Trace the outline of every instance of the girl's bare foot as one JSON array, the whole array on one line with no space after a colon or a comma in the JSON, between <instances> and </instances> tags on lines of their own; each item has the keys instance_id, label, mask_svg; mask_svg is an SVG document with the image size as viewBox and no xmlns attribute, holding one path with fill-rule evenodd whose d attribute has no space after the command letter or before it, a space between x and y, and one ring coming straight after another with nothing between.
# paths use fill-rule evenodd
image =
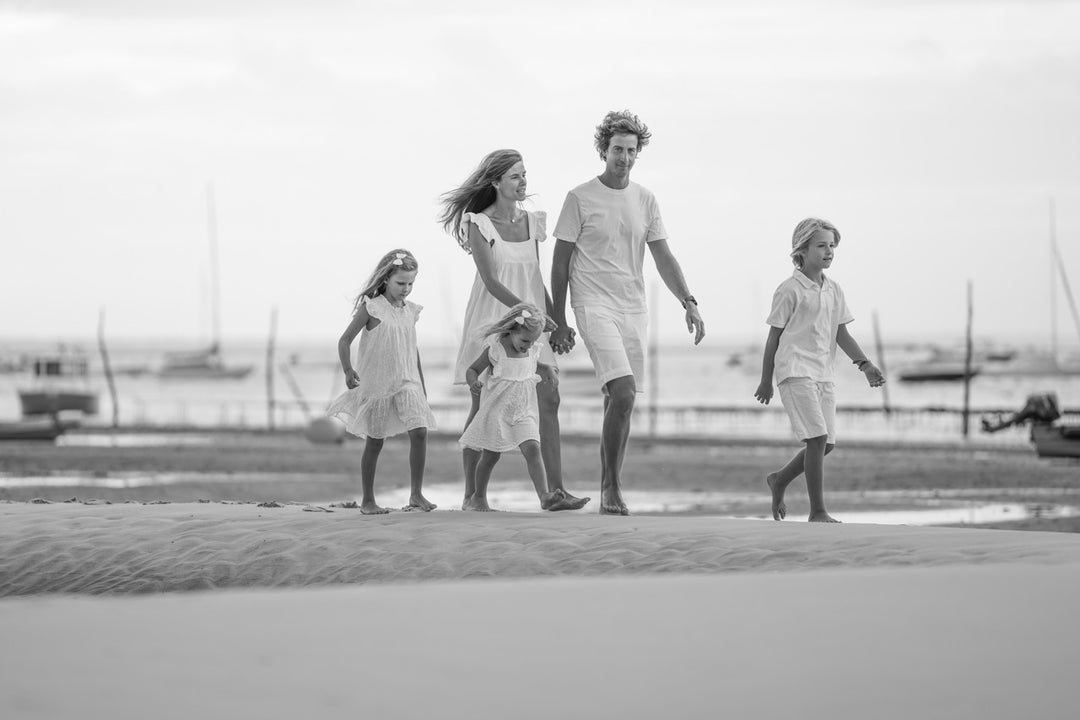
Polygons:
<instances>
[{"instance_id":1,"label":"girl's bare foot","mask_svg":"<svg viewBox=\"0 0 1080 720\"><path fill-rule=\"evenodd\" d=\"M472 511L489 512L493 511L488 504L486 498L478 497L474 495L463 503L462 509L468 511Z\"/></svg>"},{"instance_id":2,"label":"girl's bare foot","mask_svg":"<svg viewBox=\"0 0 1080 720\"><path fill-rule=\"evenodd\" d=\"M786 505L784 501L785 488L777 488L776 483L777 477L777 473L772 473L767 476L766 481L772 496L772 504L771 506L773 519L778 521L786 518Z\"/></svg>"},{"instance_id":3,"label":"girl's bare foot","mask_svg":"<svg viewBox=\"0 0 1080 720\"><path fill-rule=\"evenodd\" d=\"M436 508L437 505L429 501L421 494L410 495L408 507L417 509L428 512Z\"/></svg>"},{"instance_id":4,"label":"girl's bare foot","mask_svg":"<svg viewBox=\"0 0 1080 720\"><path fill-rule=\"evenodd\" d=\"M812 513L808 518L808 522L836 523L840 523L840 521L833 518L825 511L819 511L821 512Z\"/></svg>"},{"instance_id":5,"label":"girl's bare foot","mask_svg":"<svg viewBox=\"0 0 1080 720\"><path fill-rule=\"evenodd\" d=\"M362 503L360 506L361 513L366 515L379 514L385 514L389 513L389 509L378 506L374 501Z\"/></svg>"}]
</instances>

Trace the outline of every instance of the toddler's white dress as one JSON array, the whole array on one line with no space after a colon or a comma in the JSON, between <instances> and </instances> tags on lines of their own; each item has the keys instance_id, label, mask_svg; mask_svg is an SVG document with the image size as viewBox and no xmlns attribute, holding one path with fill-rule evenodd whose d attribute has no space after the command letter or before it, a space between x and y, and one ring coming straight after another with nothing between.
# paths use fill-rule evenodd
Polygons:
<instances>
[{"instance_id":1,"label":"toddler's white dress","mask_svg":"<svg viewBox=\"0 0 1080 720\"><path fill-rule=\"evenodd\" d=\"M536 387L540 380L536 369L541 350L540 343L534 344L525 358L508 357L498 335L493 335L485 340L492 366L491 372L482 389L478 412L465 430L459 441L462 446L471 449L504 452L516 449L526 440L539 441L539 417Z\"/></svg>"},{"instance_id":2,"label":"toddler's white dress","mask_svg":"<svg viewBox=\"0 0 1080 720\"><path fill-rule=\"evenodd\" d=\"M343 421L349 433L363 437L384 438L422 427L434 430L435 422L421 383L415 325L422 306L406 300L404 307L394 307L383 295L363 301L368 314L381 322L373 329L364 328L361 333L356 366L359 382L358 387L347 390L328 405L327 414Z\"/></svg>"},{"instance_id":3,"label":"toddler's white dress","mask_svg":"<svg viewBox=\"0 0 1080 720\"><path fill-rule=\"evenodd\" d=\"M479 232L491 245L495 278L524 302L530 303L546 313L545 289L538 256L538 244L546 238L546 212L530 210L522 221L528 223L529 239L523 242L507 242L502 239L489 217L482 213L464 213L462 217L462 232L467 235L470 224L475 224ZM511 309L488 292L481 276L477 271L466 309L463 325L462 340L455 366L454 384L466 384L465 372L481 353L485 345L483 330L506 315ZM536 344L542 345L540 361L557 367L556 357L548 344L546 332Z\"/></svg>"}]
</instances>

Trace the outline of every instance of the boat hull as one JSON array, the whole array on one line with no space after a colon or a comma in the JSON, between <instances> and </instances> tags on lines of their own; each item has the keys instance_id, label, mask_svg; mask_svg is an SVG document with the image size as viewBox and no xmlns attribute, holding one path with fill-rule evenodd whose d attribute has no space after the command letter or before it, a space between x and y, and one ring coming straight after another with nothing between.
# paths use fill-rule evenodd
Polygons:
<instances>
[{"instance_id":1,"label":"boat hull","mask_svg":"<svg viewBox=\"0 0 1080 720\"><path fill-rule=\"evenodd\" d=\"M1035 445L1038 456L1043 457L1069 457L1080 458L1080 427L1069 428L1058 425L1050 425L1043 423L1036 423L1032 425L1031 436L1032 441Z\"/></svg>"},{"instance_id":2,"label":"boat hull","mask_svg":"<svg viewBox=\"0 0 1080 720\"><path fill-rule=\"evenodd\" d=\"M77 411L90 415L98 414L99 404L97 392L87 391L57 390L21 390L18 392L23 416L46 415L55 414L64 411Z\"/></svg>"},{"instance_id":3,"label":"boat hull","mask_svg":"<svg viewBox=\"0 0 1080 720\"><path fill-rule=\"evenodd\" d=\"M31 418L16 422L0 422L0 441L53 441L66 430L65 426L52 418Z\"/></svg>"}]
</instances>

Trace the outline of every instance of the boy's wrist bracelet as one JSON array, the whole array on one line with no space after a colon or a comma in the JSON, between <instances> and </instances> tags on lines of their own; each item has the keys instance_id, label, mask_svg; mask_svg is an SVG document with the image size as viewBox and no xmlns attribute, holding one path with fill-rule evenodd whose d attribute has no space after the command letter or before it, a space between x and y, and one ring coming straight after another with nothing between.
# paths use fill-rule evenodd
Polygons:
<instances>
[{"instance_id":1,"label":"boy's wrist bracelet","mask_svg":"<svg viewBox=\"0 0 1080 720\"><path fill-rule=\"evenodd\" d=\"M696 306L698 306L698 303L696 299L693 295L689 295L681 301L684 308L685 309L688 303L692 303Z\"/></svg>"}]
</instances>

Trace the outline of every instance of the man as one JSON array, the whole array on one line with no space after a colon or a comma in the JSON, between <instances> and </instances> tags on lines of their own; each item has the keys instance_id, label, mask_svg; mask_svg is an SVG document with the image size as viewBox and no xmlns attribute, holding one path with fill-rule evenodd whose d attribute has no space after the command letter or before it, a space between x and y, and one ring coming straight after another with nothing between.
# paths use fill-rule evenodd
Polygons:
<instances>
[{"instance_id":1,"label":"man","mask_svg":"<svg viewBox=\"0 0 1080 720\"><path fill-rule=\"evenodd\" d=\"M551 334L551 344L557 352L567 352L573 345L574 330L567 325L565 309L568 288L577 325L604 392L604 414L601 444L601 514L630 514L621 494L620 474L626 448L636 393L643 391L648 324L643 271L644 249L648 246L662 280L685 308L685 320L698 345L706 330L695 299L689 291L680 266L668 247L666 232L654 195L629 179L639 152L651 139L648 129L633 112L609 112L595 132L595 146L605 164L603 173L568 192L554 232L556 241L551 277L554 321L560 326Z\"/></svg>"}]
</instances>

